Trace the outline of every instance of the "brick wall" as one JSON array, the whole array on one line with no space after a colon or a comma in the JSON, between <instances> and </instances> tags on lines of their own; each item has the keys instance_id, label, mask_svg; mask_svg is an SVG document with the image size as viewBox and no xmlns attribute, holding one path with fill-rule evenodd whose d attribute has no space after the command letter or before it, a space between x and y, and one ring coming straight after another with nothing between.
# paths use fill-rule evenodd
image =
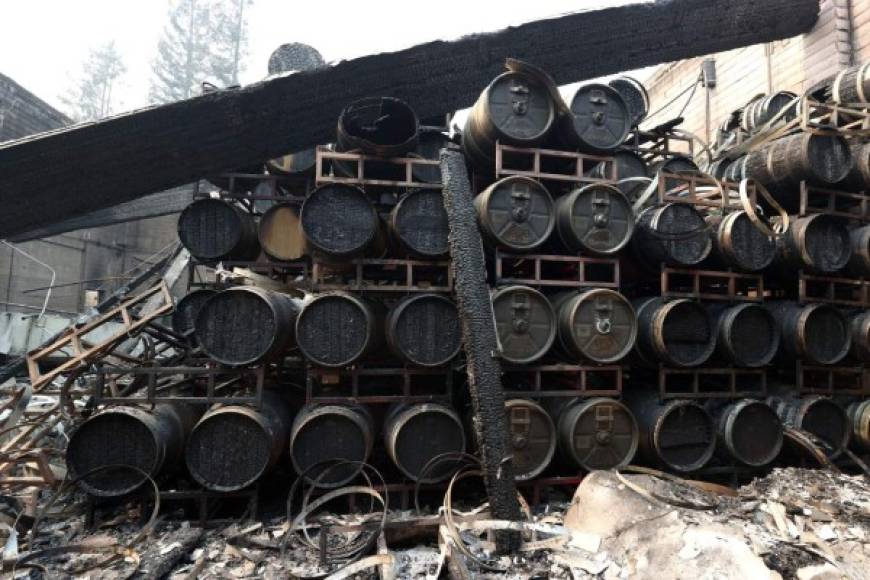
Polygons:
<instances>
[{"instance_id":1,"label":"brick wall","mask_svg":"<svg viewBox=\"0 0 870 580\"><path fill-rule=\"evenodd\" d=\"M784 90L801 93L815 84L849 65L851 60L858 62L870 60L870 0L820 0L820 18L812 31L802 36L762 45L755 45L712 55L716 62L717 86L711 89L698 86L684 114L685 120L683 127L708 141L715 138L715 129L732 111L743 106L753 95ZM650 95L652 111L657 110L694 82L699 76L703 58L695 58L664 65L645 82ZM653 126L676 117L689 98L687 93L643 125Z\"/></svg>"}]
</instances>

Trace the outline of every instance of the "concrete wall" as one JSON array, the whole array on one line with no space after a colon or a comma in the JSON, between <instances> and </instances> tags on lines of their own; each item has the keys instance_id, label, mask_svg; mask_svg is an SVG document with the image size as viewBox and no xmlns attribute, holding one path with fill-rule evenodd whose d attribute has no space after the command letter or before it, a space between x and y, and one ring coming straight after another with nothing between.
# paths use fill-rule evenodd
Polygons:
<instances>
[{"instance_id":1,"label":"concrete wall","mask_svg":"<svg viewBox=\"0 0 870 580\"><path fill-rule=\"evenodd\" d=\"M741 107L754 95L784 90L800 93L854 62L870 61L870 0L821 0L819 21L811 32L802 36L766 44L751 46L712 55L716 63L718 85L711 89L698 86L685 112L684 128L708 141L715 138L715 129L732 111ZM650 93L651 109L656 111L697 80L704 57L670 63L662 67L645 82ZM688 99L688 92L642 126L650 127L676 117Z\"/></svg>"},{"instance_id":2,"label":"concrete wall","mask_svg":"<svg viewBox=\"0 0 870 580\"><path fill-rule=\"evenodd\" d=\"M55 285L48 306L49 311L64 313L77 313L83 310L85 290L101 289L104 294L121 286L134 268L177 239L175 214L161 217L78 231L15 245L56 271ZM0 74L0 142L58 128L71 123L70 119L4 75ZM27 292L33 289L50 285L51 275L49 269L5 244L0 244L0 312L39 312L46 295L45 290Z\"/></svg>"}]
</instances>

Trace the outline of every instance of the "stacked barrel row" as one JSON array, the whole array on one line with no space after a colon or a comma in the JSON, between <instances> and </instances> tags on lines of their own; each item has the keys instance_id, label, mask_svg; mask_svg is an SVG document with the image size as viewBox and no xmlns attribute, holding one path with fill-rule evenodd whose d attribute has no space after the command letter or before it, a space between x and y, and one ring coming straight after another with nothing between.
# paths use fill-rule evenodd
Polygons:
<instances>
[{"instance_id":1,"label":"stacked barrel row","mask_svg":"<svg viewBox=\"0 0 870 580\"><path fill-rule=\"evenodd\" d=\"M847 124L861 120L864 89L870 87L867 63L844 70L815 92L800 97L787 91L758 96L730 115L720 126L715 153L706 170L715 176L735 183L747 178L762 186L771 196L759 196L760 214L789 214L788 232L776 240L780 267L770 270L770 287L792 287L784 293L794 295L798 275L859 285L870 277L870 228L867 224L866 197L870 189L870 141L858 131L851 131ZM807 298L800 304L793 301L776 302L771 308L782 326L784 352L808 366L840 365L852 369L862 369L870 360L868 345L870 314L860 304L865 295L846 298L856 306L837 306L834 295L819 299ZM785 423L804 428L823 440L834 457L851 443L858 452L870 452L870 403L854 396L797 396L795 380L801 371L783 363L775 368L778 376L773 384L774 406ZM825 116L827 104L859 111L858 116L845 112L837 116ZM790 122L786 135L761 138ZM749 148L740 146L751 137L761 145ZM812 119L814 124L797 123L801 117ZM807 207L826 208L809 214ZM866 375L860 380L866 390ZM818 386L804 384L804 389Z\"/></svg>"},{"instance_id":2,"label":"stacked barrel row","mask_svg":"<svg viewBox=\"0 0 870 580\"><path fill-rule=\"evenodd\" d=\"M376 371L432 370L447 378L461 349L458 312L450 292L369 292L358 288L320 292L310 278L274 276L265 286L216 284L191 291L177 302L171 326L190 341L195 359L230 368L266 368L266 387L261 406L162 404L151 410L125 406L108 407L83 424L73 436L66 456L73 472L82 475L104 464L132 464L140 470L99 472L84 478L81 483L92 495L111 496L126 494L145 482L144 473L156 478L186 471L190 478L207 490L230 492L248 488L271 471L295 473L318 487L336 487L353 479L364 462L386 460L403 480L437 482L450 475L443 465L428 465L435 456L466 451L466 418L450 405L450 396L433 397L428 403L408 403L393 395L391 405L361 405L351 396L324 392L332 402L322 403L300 396L308 371L344 376L360 366ZM316 158L313 150L266 162L271 178L259 175L263 168L243 168L228 177L210 178L225 191L197 199L179 215L179 238L199 264L248 267L257 272L274 273L294 264L316 264L322 276L340 279L354 272L358 258L391 258L400 266L407 258L423 264L447 259L447 227L437 165L413 165L414 188L368 187L363 184L326 183L315 187L312 179ZM439 131L419 128L416 114L400 100L368 99L348 106L339 120L336 144L330 150L359 152L376 158L367 160L366 176L383 180L404 180L405 169L376 159L406 156L435 158L448 137ZM333 160L329 174L348 178L358 175L352 161ZM366 283L390 285L405 275L385 267L382 279ZM301 358L307 366L293 369L294 357Z\"/></svg>"}]
</instances>

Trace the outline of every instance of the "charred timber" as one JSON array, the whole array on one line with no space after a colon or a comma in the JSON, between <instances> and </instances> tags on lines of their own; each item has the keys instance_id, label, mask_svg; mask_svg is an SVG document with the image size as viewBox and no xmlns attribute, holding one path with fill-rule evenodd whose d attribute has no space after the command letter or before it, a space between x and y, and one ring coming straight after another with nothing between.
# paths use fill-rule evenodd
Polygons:
<instances>
[{"instance_id":1,"label":"charred timber","mask_svg":"<svg viewBox=\"0 0 870 580\"><path fill-rule=\"evenodd\" d=\"M276 78L238 90L217 91L196 98L6 144L0 148L0 174L2 178L0 236L4 237L136 198L208 175L256 163L331 140L339 112L350 102L371 95L395 96L407 102L422 119L470 106L490 80L503 71L504 61L508 56L532 62L550 73L557 83L564 84L651 65L794 36L810 30L819 16L817 0L670 0L572 14L448 42L436 41L393 53L367 56L329 67Z\"/></svg>"}]
</instances>

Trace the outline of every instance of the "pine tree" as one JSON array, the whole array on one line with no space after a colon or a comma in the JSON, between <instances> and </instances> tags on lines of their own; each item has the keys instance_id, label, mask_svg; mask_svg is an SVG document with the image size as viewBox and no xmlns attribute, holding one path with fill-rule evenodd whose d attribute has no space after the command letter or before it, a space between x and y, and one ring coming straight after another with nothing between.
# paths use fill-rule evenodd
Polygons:
<instances>
[{"instance_id":1,"label":"pine tree","mask_svg":"<svg viewBox=\"0 0 870 580\"><path fill-rule=\"evenodd\" d=\"M127 71L113 40L105 44L92 49L83 65L81 77L77 85L59 98L65 106L70 117L79 122L97 120L105 117L113 113L115 109L113 90L117 80Z\"/></svg>"},{"instance_id":2,"label":"pine tree","mask_svg":"<svg viewBox=\"0 0 870 580\"><path fill-rule=\"evenodd\" d=\"M223 87L239 85L239 75L244 69L244 64L247 53L247 44L248 40L245 8L252 5L253 0L224 0L216 4L213 19L214 35L211 54L211 73L216 83Z\"/></svg>"},{"instance_id":3,"label":"pine tree","mask_svg":"<svg viewBox=\"0 0 870 580\"><path fill-rule=\"evenodd\" d=\"M189 98L200 94L201 83L211 80L211 58L210 43L213 30L211 16L211 3L206 0L177 0L170 8L169 21L158 44L158 52L152 66L153 73L149 94L150 100L155 103L166 103Z\"/></svg>"}]
</instances>

